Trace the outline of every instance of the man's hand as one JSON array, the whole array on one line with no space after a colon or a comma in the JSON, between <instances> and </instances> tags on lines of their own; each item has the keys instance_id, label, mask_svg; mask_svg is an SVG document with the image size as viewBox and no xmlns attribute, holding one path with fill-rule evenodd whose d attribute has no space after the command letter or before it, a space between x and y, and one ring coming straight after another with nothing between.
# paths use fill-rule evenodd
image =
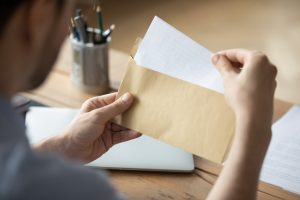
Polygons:
<instances>
[{"instance_id":1,"label":"man's hand","mask_svg":"<svg viewBox=\"0 0 300 200\"><path fill-rule=\"evenodd\" d=\"M228 103L234 111L238 120L241 118L256 118L262 121L270 127L271 123L273 112L273 100L276 83L275 79L277 72L276 67L271 63L265 55L259 52L240 49L233 49L220 52L212 57L212 61L220 72L224 80L225 94Z\"/></svg>"},{"instance_id":2,"label":"man's hand","mask_svg":"<svg viewBox=\"0 0 300 200\"><path fill-rule=\"evenodd\" d=\"M226 200L233 200L237 199L250 200L254 200L256 196L259 174L271 137L271 127L273 111L273 100L276 83L275 79L277 71L274 65L270 63L267 57L262 53L239 49L233 49L220 52L212 57L212 61L220 72L224 80L225 96L229 104L235 113L236 117L236 131L231 148L223 169L217 181L208 197L209 200L219 199Z\"/></svg>"},{"instance_id":3,"label":"man's hand","mask_svg":"<svg viewBox=\"0 0 300 200\"><path fill-rule=\"evenodd\" d=\"M63 132L63 133L55 137L45 141L37 146L35 147L39 151L54 151L72 159L76 159L88 163L98 158L110 149L113 145L133 139L134 139L140 136L138 132L127 129L112 122L111 120L128 109L133 104L133 96L127 93L120 98L116 100L116 93L115 93L93 98L86 101L83 105L78 115Z\"/></svg>"}]
</instances>

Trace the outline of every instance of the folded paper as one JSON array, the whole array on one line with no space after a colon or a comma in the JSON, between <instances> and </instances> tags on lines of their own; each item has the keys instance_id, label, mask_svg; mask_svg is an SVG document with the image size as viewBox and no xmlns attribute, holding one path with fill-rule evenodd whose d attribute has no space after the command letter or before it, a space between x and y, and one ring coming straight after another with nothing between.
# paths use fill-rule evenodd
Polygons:
<instances>
[{"instance_id":1,"label":"folded paper","mask_svg":"<svg viewBox=\"0 0 300 200\"><path fill-rule=\"evenodd\" d=\"M136 52L133 57L137 65L142 66L155 71L201 86L218 92L223 93L223 82L220 74L211 62L212 53L207 49L182 33L158 17L155 16Z\"/></svg>"}]
</instances>

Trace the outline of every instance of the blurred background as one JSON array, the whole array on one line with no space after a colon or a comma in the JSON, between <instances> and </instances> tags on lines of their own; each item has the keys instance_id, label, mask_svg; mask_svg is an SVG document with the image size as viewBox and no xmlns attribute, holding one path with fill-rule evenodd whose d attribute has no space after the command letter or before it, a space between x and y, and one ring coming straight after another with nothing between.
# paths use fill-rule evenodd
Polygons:
<instances>
[{"instance_id":1,"label":"blurred background","mask_svg":"<svg viewBox=\"0 0 300 200\"><path fill-rule=\"evenodd\" d=\"M300 104L300 0L105 0L100 3L104 17L104 25L116 24L116 28L110 47L116 49L128 54L134 42L137 37L143 37L150 23L155 15L160 17L196 41L200 43L213 52L225 49L234 48L243 48L259 50L267 54L272 62L278 67L278 86L275 97L288 101ZM80 0L77 6L85 11L85 14L90 15L94 14L92 7L94 0Z\"/></svg>"}]
</instances>

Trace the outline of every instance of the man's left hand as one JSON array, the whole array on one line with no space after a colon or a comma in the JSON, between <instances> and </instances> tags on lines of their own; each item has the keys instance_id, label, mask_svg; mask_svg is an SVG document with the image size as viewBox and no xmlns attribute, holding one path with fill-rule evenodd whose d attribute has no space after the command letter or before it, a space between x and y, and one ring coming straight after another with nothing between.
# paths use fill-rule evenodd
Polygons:
<instances>
[{"instance_id":1,"label":"man's left hand","mask_svg":"<svg viewBox=\"0 0 300 200\"><path fill-rule=\"evenodd\" d=\"M36 146L36 150L41 151L53 151L64 155L65 157L82 161L86 163L90 162L101 156L110 149L113 145L137 138L142 134L118 125L111 121L112 119L127 110L133 104L133 96L128 93L124 95L120 98L116 100L116 93L106 95L92 98L86 101L83 105L78 115L63 132L63 133L55 137L49 139Z\"/></svg>"}]
</instances>

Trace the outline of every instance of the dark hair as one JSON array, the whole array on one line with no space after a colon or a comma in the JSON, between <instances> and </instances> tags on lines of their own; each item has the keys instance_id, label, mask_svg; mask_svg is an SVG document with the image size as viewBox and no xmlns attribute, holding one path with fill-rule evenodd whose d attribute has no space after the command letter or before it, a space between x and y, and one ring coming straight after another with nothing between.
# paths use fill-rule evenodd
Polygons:
<instances>
[{"instance_id":1,"label":"dark hair","mask_svg":"<svg viewBox=\"0 0 300 200\"><path fill-rule=\"evenodd\" d=\"M17 9L20 5L26 2L28 2L31 0L0 0L2 1L0 4L0 37L5 29L7 24ZM57 0L57 4L58 8L61 8L63 5L64 0Z\"/></svg>"},{"instance_id":2,"label":"dark hair","mask_svg":"<svg viewBox=\"0 0 300 200\"><path fill-rule=\"evenodd\" d=\"M24 0L4 0L4 3L3 0L2 1L2 3L0 5L0 36L1 36L9 20L12 16L18 7L19 6L26 1Z\"/></svg>"}]
</instances>

